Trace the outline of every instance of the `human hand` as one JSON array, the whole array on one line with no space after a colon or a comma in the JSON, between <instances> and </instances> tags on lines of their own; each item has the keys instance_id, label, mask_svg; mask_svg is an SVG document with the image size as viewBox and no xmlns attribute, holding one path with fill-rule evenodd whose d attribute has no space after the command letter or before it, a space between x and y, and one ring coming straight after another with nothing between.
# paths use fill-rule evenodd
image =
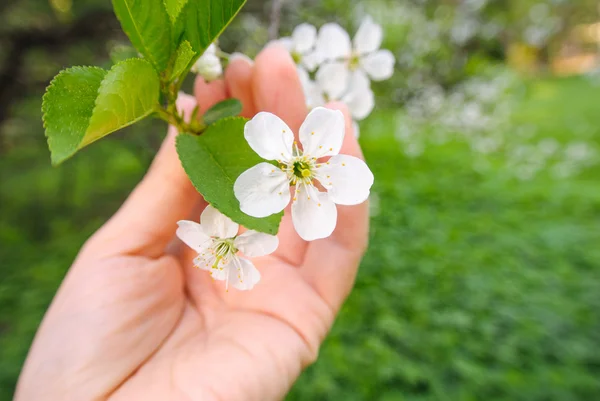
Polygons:
<instances>
[{"instance_id":1,"label":"human hand","mask_svg":"<svg viewBox=\"0 0 600 401\"><path fill-rule=\"evenodd\" d=\"M213 281L208 274L192 267L193 251L173 239L178 220L197 220L206 204L192 186L182 169L174 148L175 132L171 129L149 172L117 213L84 246L62 284L39 329L18 383L15 401L44 400L275 400L283 398L304 368L316 359L319 348L344 300L352 288L358 265L366 247L368 230L368 205L338 206L338 225L331 238L307 243L300 239L294 230L288 208L281 224L279 235L280 245L274 254L252 260L263 276L257 286L249 292L225 291L223 283ZM259 55L254 66L242 59L232 60L225 74L225 80L207 84L198 79L195 94L202 111L229 96L240 99L244 106L243 115L250 118L259 111L269 111L281 117L296 132L307 114L301 87L291 57L281 49L270 46ZM362 157L353 134L350 118L344 105L329 105L343 110L346 117L346 135L342 153ZM178 105L189 114L195 105L194 98L182 97Z\"/></svg>"}]
</instances>

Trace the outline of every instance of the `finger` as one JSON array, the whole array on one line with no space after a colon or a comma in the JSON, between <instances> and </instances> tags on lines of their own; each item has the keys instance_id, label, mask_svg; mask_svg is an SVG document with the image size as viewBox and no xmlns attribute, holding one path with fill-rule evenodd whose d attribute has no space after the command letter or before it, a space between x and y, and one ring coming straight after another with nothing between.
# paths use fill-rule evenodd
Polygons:
<instances>
[{"instance_id":1,"label":"finger","mask_svg":"<svg viewBox=\"0 0 600 401\"><path fill-rule=\"evenodd\" d=\"M336 229L329 238L312 242L309 244L301 271L303 276L335 311L339 309L353 286L360 261L366 249L368 238L369 219L368 212L368 201L356 206L337 206L338 216ZM341 153L363 158L362 152L352 132L352 120L346 106L340 103L328 104L329 108L341 110L346 118L346 133Z\"/></svg>"},{"instance_id":2,"label":"finger","mask_svg":"<svg viewBox=\"0 0 600 401\"><path fill-rule=\"evenodd\" d=\"M202 77L198 75L195 81L194 88L194 92L199 109L199 115L203 115L209 108L218 103L224 101L227 97L227 91L225 83L223 80L218 80L207 83Z\"/></svg>"},{"instance_id":3,"label":"finger","mask_svg":"<svg viewBox=\"0 0 600 401\"><path fill-rule=\"evenodd\" d=\"M254 99L258 111L265 111L275 114L287 123L296 134L307 114L307 110L301 83L297 73L295 64L287 51L279 46L274 45L263 50L256 58L253 82Z\"/></svg>"},{"instance_id":4,"label":"finger","mask_svg":"<svg viewBox=\"0 0 600 401\"><path fill-rule=\"evenodd\" d=\"M307 114L307 110L301 84L297 74L296 67L288 52L278 46L270 46L261 52L256 59L252 83L255 103L257 110L271 112L284 120L297 135L299 128ZM279 237L281 243L275 254L296 266L301 265L306 249L306 242L301 239L294 230L290 215L290 206L285 211L285 215L280 226Z\"/></svg>"},{"instance_id":5,"label":"finger","mask_svg":"<svg viewBox=\"0 0 600 401\"><path fill-rule=\"evenodd\" d=\"M225 82L228 93L233 98L237 99L241 102L243 107L241 115L247 118L253 117L256 113L252 84L253 66L252 60L238 53L234 53L230 58L230 62L225 72Z\"/></svg>"}]
</instances>

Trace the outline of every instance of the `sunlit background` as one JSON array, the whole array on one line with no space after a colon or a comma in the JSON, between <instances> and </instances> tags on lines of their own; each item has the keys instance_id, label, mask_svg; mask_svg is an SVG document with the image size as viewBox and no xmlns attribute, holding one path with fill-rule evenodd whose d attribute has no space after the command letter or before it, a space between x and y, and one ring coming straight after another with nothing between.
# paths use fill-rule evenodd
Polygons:
<instances>
[{"instance_id":1,"label":"sunlit background","mask_svg":"<svg viewBox=\"0 0 600 401\"><path fill-rule=\"evenodd\" d=\"M323 347L318 362L304 373L289 395L289 400L460 400L563 401L600 399L600 58L600 3L596 0L300 0L250 1L220 41L222 49L255 55L275 32L288 35L297 23L308 22L318 26L334 20L353 33L366 13L385 27L384 47L392 50L398 60L393 80L374 84L379 109L361 124L361 143L376 177L373 196L371 245L353 292ZM107 0L1 0L0 5L0 400L9 400L29 345L45 310L80 246L120 205L147 168L166 130L162 122L147 122L94 144L60 167L51 168L41 121L41 97L48 82L60 69L72 65L109 65L127 43Z\"/></svg>"}]
</instances>

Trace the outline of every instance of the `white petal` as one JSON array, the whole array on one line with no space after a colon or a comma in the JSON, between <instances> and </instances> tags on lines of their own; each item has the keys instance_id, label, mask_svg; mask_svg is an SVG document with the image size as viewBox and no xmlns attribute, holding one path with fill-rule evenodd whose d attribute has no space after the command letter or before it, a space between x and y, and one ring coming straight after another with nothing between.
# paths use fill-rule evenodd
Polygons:
<instances>
[{"instance_id":1,"label":"white petal","mask_svg":"<svg viewBox=\"0 0 600 401\"><path fill-rule=\"evenodd\" d=\"M323 93L321 89L318 84L313 81L309 81L304 89L306 100L306 102L308 109L312 109L316 107L323 106L326 104L325 98Z\"/></svg>"},{"instance_id":2,"label":"white petal","mask_svg":"<svg viewBox=\"0 0 600 401\"><path fill-rule=\"evenodd\" d=\"M236 197L240 203L240 209L245 213L253 217L262 218L280 212L286 207L290 200L290 196L289 181L286 174L278 168L268 163L260 163L241 174L237 179L234 185L234 192Z\"/></svg>"},{"instance_id":3,"label":"white petal","mask_svg":"<svg viewBox=\"0 0 600 401\"><path fill-rule=\"evenodd\" d=\"M310 52L303 55L301 63L307 70L312 72L313 71L322 63L322 57L321 55L317 50Z\"/></svg>"},{"instance_id":4,"label":"white petal","mask_svg":"<svg viewBox=\"0 0 600 401\"><path fill-rule=\"evenodd\" d=\"M362 22L354 38L354 49L360 54L370 53L379 49L381 45L383 37L383 31L381 26L375 23L370 16L366 16Z\"/></svg>"},{"instance_id":5,"label":"white petal","mask_svg":"<svg viewBox=\"0 0 600 401\"><path fill-rule=\"evenodd\" d=\"M260 156L264 159L269 160L289 160L292 156L292 147L294 140L294 136L292 130L288 127L286 123L272 113L264 112L260 112L251 120L245 126L244 135L251 148Z\"/></svg>"},{"instance_id":6,"label":"white petal","mask_svg":"<svg viewBox=\"0 0 600 401\"><path fill-rule=\"evenodd\" d=\"M217 51L217 47L215 43L211 43L207 49L205 50L204 55L210 54L215 55L216 55Z\"/></svg>"},{"instance_id":7,"label":"white petal","mask_svg":"<svg viewBox=\"0 0 600 401\"><path fill-rule=\"evenodd\" d=\"M329 23L322 26L319 32L319 36L317 40L317 48L319 52L324 58L324 60L336 60L341 58L345 59L349 58L352 50L351 47L351 41L349 35L342 27L335 23Z\"/></svg>"},{"instance_id":8,"label":"white petal","mask_svg":"<svg viewBox=\"0 0 600 401\"><path fill-rule=\"evenodd\" d=\"M353 133L356 139L360 138L360 127L357 121L353 121Z\"/></svg>"},{"instance_id":9,"label":"white petal","mask_svg":"<svg viewBox=\"0 0 600 401\"><path fill-rule=\"evenodd\" d=\"M363 71L356 71L352 76L350 83L350 90L342 99L343 102L347 104L351 114L355 120L361 120L367 117L372 111L375 105L375 99L374 94L370 87L370 83Z\"/></svg>"},{"instance_id":10,"label":"white petal","mask_svg":"<svg viewBox=\"0 0 600 401\"><path fill-rule=\"evenodd\" d=\"M232 238L236 236L239 228L238 224L233 222L230 218L224 215L211 205L206 207L201 216L201 224L204 231L211 236L221 238Z\"/></svg>"},{"instance_id":11,"label":"white petal","mask_svg":"<svg viewBox=\"0 0 600 401\"><path fill-rule=\"evenodd\" d=\"M303 54L313 49L316 43L317 35L317 29L312 25L304 23L295 28L292 34L292 38L294 46L294 50L299 53Z\"/></svg>"},{"instance_id":12,"label":"white petal","mask_svg":"<svg viewBox=\"0 0 600 401\"><path fill-rule=\"evenodd\" d=\"M296 71L297 69L298 76L301 83L304 89L308 84L311 80L309 74L305 68L301 66L297 66Z\"/></svg>"},{"instance_id":13,"label":"white petal","mask_svg":"<svg viewBox=\"0 0 600 401\"><path fill-rule=\"evenodd\" d=\"M260 280L261 276L259 272L251 261L244 258L236 257L225 268L229 277L229 284L239 290L251 290Z\"/></svg>"},{"instance_id":14,"label":"white petal","mask_svg":"<svg viewBox=\"0 0 600 401\"><path fill-rule=\"evenodd\" d=\"M324 93L326 93L329 98L328 100L338 100L347 89L350 77L350 72L346 63L342 62L332 62L323 65L317 72L316 77L317 82L322 89Z\"/></svg>"},{"instance_id":15,"label":"white petal","mask_svg":"<svg viewBox=\"0 0 600 401\"><path fill-rule=\"evenodd\" d=\"M279 242L278 238L275 236L250 230L249 230L236 238L233 245L242 252L246 257L257 257L267 255L272 253L277 249Z\"/></svg>"},{"instance_id":16,"label":"white petal","mask_svg":"<svg viewBox=\"0 0 600 401\"><path fill-rule=\"evenodd\" d=\"M319 173L318 179L321 184L327 189L332 201L337 204L346 205L356 205L365 201L368 197L374 181L374 176L368 167L365 162L355 157L347 155L338 155L331 158L326 164L322 164L318 169Z\"/></svg>"},{"instance_id":17,"label":"white petal","mask_svg":"<svg viewBox=\"0 0 600 401\"><path fill-rule=\"evenodd\" d=\"M319 239L329 237L334 230L337 222L337 210L335 205L327 193L319 192L313 185L297 188L295 200L292 205L292 218L295 230L304 241L310 241Z\"/></svg>"},{"instance_id":18,"label":"white petal","mask_svg":"<svg viewBox=\"0 0 600 401\"><path fill-rule=\"evenodd\" d=\"M361 66L369 75L373 80L378 81L389 79L393 75L395 60L393 53L388 50L381 50L361 58Z\"/></svg>"},{"instance_id":19,"label":"white petal","mask_svg":"<svg viewBox=\"0 0 600 401\"><path fill-rule=\"evenodd\" d=\"M192 68L191 71L203 77L208 82L212 81L222 76L223 70L220 59L216 55L212 54L205 54L199 58Z\"/></svg>"},{"instance_id":20,"label":"white petal","mask_svg":"<svg viewBox=\"0 0 600 401\"><path fill-rule=\"evenodd\" d=\"M297 70L300 81L302 85L304 95L307 108L311 109L315 107L322 106L326 103L321 89L317 83L311 80L309 75L307 71L302 67L298 65Z\"/></svg>"},{"instance_id":21,"label":"white petal","mask_svg":"<svg viewBox=\"0 0 600 401\"><path fill-rule=\"evenodd\" d=\"M203 251L193 260L194 266L203 270L209 271L214 270L218 270L218 267L214 269L213 268L215 264L216 260L215 256L207 250Z\"/></svg>"},{"instance_id":22,"label":"white petal","mask_svg":"<svg viewBox=\"0 0 600 401\"><path fill-rule=\"evenodd\" d=\"M177 237L184 243L188 246L194 250L199 253L204 249L210 245L210 237L204 232L203 227L199 224L195 222L183 220L178 222L178 228L176 232Z\"/></svg>"},{"instance_id":23,"label":"white petal","mask_svg":"<svg viewBox=\"0 0 600 401\"><path fill-rule=\"evenodd\" d=\"M333 110L321 107L316 107L308 115L300 128L299 138L305 155L318 158L328 156L337 155L341 148L344 139L345 131L345 119L343 113L338 110Z\"/></svg>"},{"instance_id":24,"label":"white petal","mask_svg":"<svg viewBox=\"0 0 600 401\"><path fill-rule=\"evenodd\" d=\"M271 43L267 44L266 48L267 47L274 45L279 45L286 49L288 52L292 52L294 50L294 46L293 39L290 37L283 37L277 40L276 40Z\"/></svg>"}]
</instances>

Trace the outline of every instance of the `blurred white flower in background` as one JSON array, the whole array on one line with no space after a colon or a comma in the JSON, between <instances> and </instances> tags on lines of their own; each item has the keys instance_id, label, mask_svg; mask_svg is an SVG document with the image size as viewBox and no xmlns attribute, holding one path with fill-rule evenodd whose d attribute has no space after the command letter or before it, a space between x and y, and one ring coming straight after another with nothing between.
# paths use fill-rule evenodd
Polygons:
<instances>
[{"instance_id":1,"label":"blurred white flower in background","mask_svg":"<svg viewBox=\"0 0 600 401\"><path fill-rule=\"evenodd\" d=\"M321 61L321 57L316 48L317 40L317 29L312 25L304 23L296 27L292 33L292 37L283 37L276 41L278 43L284 47L290 54L298 67L307 71L312 72L318 67Z\"/></svg>"},{"instance_id":2,"label":"blurred white flower in background","mask_svg":"<svg viewBox=\"0 0 600 401\"><path fill-rule=\"evenodd\" d=\"M598 162L598 152L591 143L582 141L567 143L559 143L556 139L540 137L538 126L519 125L514 122L515 105L515 95L519 93L520 80L512 72L506 71L493 74L493 78L474 77L447 91L437 84L426 86L407 102L405 110L398 112L396 137L400 143L405 154L410 157L418 157L430 146L441 145L453 141L466 143L474 153L473 168L477 171L481 172L494 167L493 160L502 163L510 174L521 180L529 180L546 170L558 178L567 178ZM591 128L573 126L573 130L585 131Z\"/></svg>"},{"instance_id":3,"label":"blurred white flower in background","mask_svg":"<svg viewBox=\"0 0 600 401\"><path fill-rule=\"evenodd\" d=\"M393 75L395 60L393 53L388 50L380 50L383 38L383 31L381 26L375 23L371 17L367 15L361 24L352 42L346 30L337 24L333 23L326 24L320 29L317 42L318 52L322 55L324 63L317 73L317 80L323 85L325 90L334 97L342 96L348 85L352 74L364 75L364 79L368 77L375 81L380 81L388 79Z\"/></svg>"},{"instance_id":4,"label":"blurred white flower in background","mask_svg":"<svg viewBox=\"0 0 600 401\"><path fill-rule=\"evenodd\" d=\"M213 42L206 50L203 54L196 62L192 67L191 71L201 76L208 82L218 79L223 75L223 69L220 58L217 56L218 48Z\"/></svg>"},{"instance_id":5,"label":"blurred white flower in background","mask_svg":"<svg viewBox=\"0 0 600 401\"><path fill-rule=\"evenodd\" d=\"M379 81L390 78L393 73L395 61L393 54L387 50L379 50L384 36L382 28L368 15L361 24L352 44L348 33L338 25L333 23L325 24L318 32L314 26L307 24L302 24L295 28L291 37L285 37L276 41L289 51L297 65L297 70L309 110L323 106L330 101L341 101L347 105L355 123L355 135L359 136L359 128L356 122L364 119L370 115L375 106L375 96L371 88L371 79Z\"/></svg>"}]
</instances>

